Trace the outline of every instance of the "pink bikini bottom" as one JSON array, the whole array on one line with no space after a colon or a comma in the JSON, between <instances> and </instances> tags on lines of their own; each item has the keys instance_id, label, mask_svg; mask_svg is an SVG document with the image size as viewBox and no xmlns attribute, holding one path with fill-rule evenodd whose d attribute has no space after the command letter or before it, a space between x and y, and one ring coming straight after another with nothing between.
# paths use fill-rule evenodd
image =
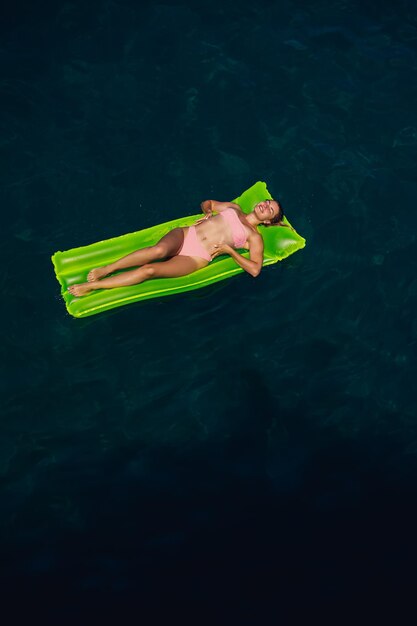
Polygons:
<instances>
[{"instance_id":1,"label":"pink bikini bottom","mask_svg":"<svg viewBox=\"0 0 417 626\"><path fill-rule=\"evenodd\" d=\"M196 230L195 226L190 226L185 233L184 240L183 244L180 250L177 254L181 256L196 256L204 259L210 262L212 258L205 248L202 246L197 237Z\"/></svg>"}]
</instances>

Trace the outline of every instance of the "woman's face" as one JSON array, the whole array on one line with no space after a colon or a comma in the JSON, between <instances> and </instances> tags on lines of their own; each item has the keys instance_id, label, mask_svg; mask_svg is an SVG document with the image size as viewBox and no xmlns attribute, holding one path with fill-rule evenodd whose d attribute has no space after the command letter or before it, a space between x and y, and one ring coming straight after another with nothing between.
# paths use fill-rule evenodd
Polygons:
<instances>
[{"instance_id":1,"label":"woman's face","mask_svg":"<svg viewBox=\"0 0 417 626\"><path fill-rule=\"evenodd\" d=\"M274 200L269 200L269 199L260 202L254 206L254 211L256 215L261 221L270 220L274 219L278 214L279 210L278 203Z\"/></svg>"}]
</instances>

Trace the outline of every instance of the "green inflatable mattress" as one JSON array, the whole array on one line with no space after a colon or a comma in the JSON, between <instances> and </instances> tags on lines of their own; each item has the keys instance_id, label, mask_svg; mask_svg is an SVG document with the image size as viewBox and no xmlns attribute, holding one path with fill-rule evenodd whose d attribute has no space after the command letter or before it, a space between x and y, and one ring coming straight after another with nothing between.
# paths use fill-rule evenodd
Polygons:
<instances>
[{"instance_id":1,"label":"green inflatable mattress","mask_svg":"<svg viewBox=\"0 0 417 626\"><path fill-rule=\"evenodd\" d=\"M72 316L79 318L90 316L107 310L138 301L197 289L230 277L244 271L229 255L217 257L205 267L189 275L175 278L161 278L151 279L137 285L94 291L83 297L76 297L68 292L68 287L73 284L85 282L89 271L93 268L106 265L140 248L153 245L163 236L173 228L193 225L202 215L199 214L181 218L138 231L62 252L58 251L52 257L55 273L61 287L61 292L68 311ZM305 246L305 239L293 230L285 227L276 227L264 228L260 227L259 231L264 239L264 266L270 265L285 258ZM234 200L248 214L256 203L271 197L264 182L259 181ZM249 253L245 251L243 255L249 258ZM290 224L285 217L284 223Z\"/></svg>"}]
</instances>

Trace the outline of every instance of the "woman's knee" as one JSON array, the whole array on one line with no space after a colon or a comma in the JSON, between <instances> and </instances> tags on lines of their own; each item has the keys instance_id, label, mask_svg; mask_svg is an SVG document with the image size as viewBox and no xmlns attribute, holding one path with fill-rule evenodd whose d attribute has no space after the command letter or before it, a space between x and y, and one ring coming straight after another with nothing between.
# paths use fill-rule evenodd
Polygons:
<instances>
[{"instance_id":1,"label":"woman's knee","mask_svg":"<svg viewBox=\"0 0 417 626\"><path fill-rule=\"evenodd\" d=\"M157 259L161 259L165 258L168 254L168 246L163 243L159 243L153 246L153 250Z\"/></svg>"},{"instance_id":2,"label":"woman's knee","mask_svg":"<svg viewBox=\"0 0 417 626\"><path fill-rule=\"evenodd\" d=\"M146 278L150 278L155 275L156 271L156 269L155 265L151 264L145 264L140 268L141 272L145 273Z\"/></svg>"}]
</instances>

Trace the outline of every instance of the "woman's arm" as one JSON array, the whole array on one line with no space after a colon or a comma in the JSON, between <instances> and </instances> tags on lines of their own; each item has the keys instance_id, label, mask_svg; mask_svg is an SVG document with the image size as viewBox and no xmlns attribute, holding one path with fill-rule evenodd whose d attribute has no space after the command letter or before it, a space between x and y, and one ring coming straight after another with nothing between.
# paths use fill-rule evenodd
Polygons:
<instances>
[{"instance_id":1,"label":"woman's arm","mask_svg":"<svg viewBox=\"0 0 417 626\"><path fill-rule=\"evenodd\" d=\"M214 212L219 213L229 208L233 208L239 211L242 211L239 205L235 203L231 202L221 202L214 200L205 200L200 205L202 210L206 215L210 215Z\"/></svg>"},{"instance_id":2,"label":"woman's arm","mask_svg":"<svg viewBox=\"0 0 417 626\"><path fill-rule=\"evenodd\" d=\"M212 256L213 258L222 254L228 254L235 260L237 264L254 277L257 277L262 269L264 245L261 235L257 234L254 234L248 238L248 245L250 256L249 260L240 254L233 248L227 244L223 244L215 246Z\"/></svg>"}]
</instances>

